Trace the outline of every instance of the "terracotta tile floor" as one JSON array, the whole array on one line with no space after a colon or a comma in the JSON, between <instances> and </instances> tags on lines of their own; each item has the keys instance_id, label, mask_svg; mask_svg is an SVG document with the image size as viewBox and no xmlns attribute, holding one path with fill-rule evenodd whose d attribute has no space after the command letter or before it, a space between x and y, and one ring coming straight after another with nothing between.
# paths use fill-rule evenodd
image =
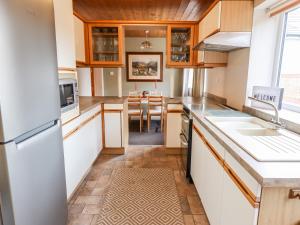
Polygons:
<instances>
[{"instance_id":1,"label":"terracotta tile floor","mask_svg":"<svg viewBox=\"0 0 300 225\"><path fill-rule=\"evenodd\" d=\"M185 225L207 225L209 224L205 215L202 205L195 188L194 185L187 182L181 169L181 162L179 156L173 155L167 155L163 147L139 146L132 146L127 150L126 154L121 156L101 155L96 161L88 175L69 203L69 225L95 225L105 196L106 191L109 187L110 177L114 168L126 167L127 168L169 168L173 169L178 193L180 200L182 212L184 216Z\"/></svg>"}]
</instances>

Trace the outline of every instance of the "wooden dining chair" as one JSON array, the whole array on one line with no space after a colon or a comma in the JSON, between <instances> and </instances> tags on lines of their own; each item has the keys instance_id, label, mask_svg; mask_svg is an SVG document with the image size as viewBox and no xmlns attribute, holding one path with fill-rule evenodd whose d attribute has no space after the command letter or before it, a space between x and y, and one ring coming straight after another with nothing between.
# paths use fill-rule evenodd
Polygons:
<instances>
[{"instance_id":1,"label":"wooden dining chair","mask_svg":"<svg viewBox=\"0 0 300 225\"><path fill-rule=\"evenodd\" d=\"M151 124L151 120L152 116L159 116L161 121L161 133L163 130L163 96L160 94L156 95L152 95L154 94L150 92L150 94L148 97L148 101L147 118L147 122L148 132L149 132Z\"/></svg>"},{"instance_id":2,"label":"wooden dining chair","mask_svg":"<svg viewBox=\"0 0 300 225\"><path fill-rule=\"evenodd\" d=\"M131 118L134 117L139 117L140 123L140 132L142 132L143 126L143 111L141 101L141 96L137 95L139 96L129 96L128 99L128 117L129 123L131 122Z\"/></svg>"}]
</instances>

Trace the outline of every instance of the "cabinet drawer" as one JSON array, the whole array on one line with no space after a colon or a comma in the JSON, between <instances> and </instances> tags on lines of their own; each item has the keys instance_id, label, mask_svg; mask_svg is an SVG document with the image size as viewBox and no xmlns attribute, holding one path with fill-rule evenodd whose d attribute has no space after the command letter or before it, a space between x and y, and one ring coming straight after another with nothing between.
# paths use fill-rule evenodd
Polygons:
<instances>
[{"instance_id":1,"label":"cabinet drawer","mask_svg":"<svg viewBox=\"0 0 300 225\"><path fill-rule=\"evenodd\" d=\"M204 40L205 38L209 36L215 32L219 29L220 29L221 17L221 0L220 2L216 4L213 8L207 15L204 19L200 21L199 26L199 37L198 35L199 40L198 41L200 42Z\"/></svg>"},{"instance_id":2,"label":"cabinet drawer","mask_svg":"<svg viewBox=\"0 0 300 225\"><path fill-rule=\"evenodd\" d=\"M206 129L195 119L193 121L194 126L204 135L204 137L207 141L216 151L220 156L223 160L225 156L225 151L224 147L220 145Z\"/></svg>"},{"instance_id":3,"label":"cabinet drawer","mask_svg":"<svg viewBox=\"0 0 300 225\"><path fill-rule=\"evenodd\" d=\"M101 111L101 105L97 105L92 109L82 114L76 118L75 118L72 120L71 120L62 126L62 130L63 136L64 136L70 132L72 130L77 127L83 122L90 118Z\"/></svg>"},{"instance_id":4,"label":"cabinet drawer","mask_svg":"<svg viewBox=\"0 0 300 225\"><path fill-rule=\"evenodd\" d=\"M123 104L104 104L104 110L123 110Z\"/></svg>"},{"instance_id":5,"label":"cabinet drawer","mask_svg":"<svg viewBox=\"0 0 300 225\"><path fill-rule=\"evenodd\" d=\"M178 110L179 111L183 109L183 105L181 104L168 104L167 106L167 110L172 110L170 111L174 110Z\"/></svg>"}]
</instances>

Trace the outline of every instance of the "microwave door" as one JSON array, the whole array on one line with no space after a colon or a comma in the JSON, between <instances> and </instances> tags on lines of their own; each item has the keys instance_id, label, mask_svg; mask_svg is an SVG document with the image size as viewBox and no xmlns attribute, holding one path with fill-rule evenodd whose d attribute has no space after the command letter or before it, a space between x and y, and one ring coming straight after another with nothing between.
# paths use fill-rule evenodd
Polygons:
<instances>
[{"instance_id":1,"label":"microwave door","mask_svg":"<svg viewBox=\"0 0 300 225\"><path fill-rule=\"evenodd\" d=\"M75 101L74 87L73 83L70 83L66 84L61 84L60 87L60 94L61 106L62 112L68 111L70 109L74 107Z\"/></svg>"}]
</instances>

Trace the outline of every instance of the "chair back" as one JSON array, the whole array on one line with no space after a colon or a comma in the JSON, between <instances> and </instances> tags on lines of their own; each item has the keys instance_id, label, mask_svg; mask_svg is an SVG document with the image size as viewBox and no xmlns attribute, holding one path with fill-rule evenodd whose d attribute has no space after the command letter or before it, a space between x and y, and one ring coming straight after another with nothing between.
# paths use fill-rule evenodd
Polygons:
<instances>
[{"instance_id":1,"label":"chair back","mask_svg":"<svg viewBox=\"0 0 300 225\"><path fill-rule=\"evenodd\" d=\"M142 99L140 95L134 96L133 94L132 96L128 96L128 109L136 109L140 110L141 113L142 110L142 106L141 101Z\"/></svg>"},{"instance_id":2,"label":"chair back","mask_svg":"<svg viewBox=\"0 0 300 225\"><path fill-rule=\"evenodd\" d=\"M152 109L159 110L162 114L163 110L163 96L161 95L150 95L146 98L148 98L148 112Z\"/></svg>"}]
</instances>

